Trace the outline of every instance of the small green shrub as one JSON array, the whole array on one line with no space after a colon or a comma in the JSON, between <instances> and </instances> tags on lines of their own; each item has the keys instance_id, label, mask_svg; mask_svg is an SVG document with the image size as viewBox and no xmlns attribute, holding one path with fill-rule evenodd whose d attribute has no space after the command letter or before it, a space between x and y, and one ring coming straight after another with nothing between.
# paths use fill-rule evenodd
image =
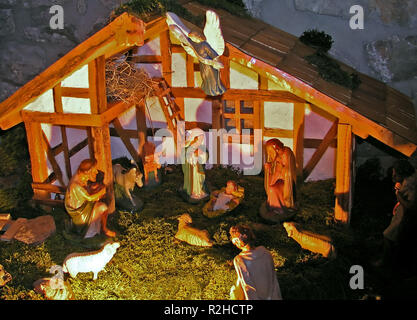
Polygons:
<instances>
[{"instance_id":1,"label":"small green shrub","mask_svg":"<svg viewBox=\"0 0 417 320\"><path fill-rule=\"evenodd\" d=\"M316 29L310 29L306 31L299 37L300 41L307 45L312 47L322 52L328 52L332 46L333 42L332 37L324 32L325 31L320 31Z\"/></svg>"}]
</instances>

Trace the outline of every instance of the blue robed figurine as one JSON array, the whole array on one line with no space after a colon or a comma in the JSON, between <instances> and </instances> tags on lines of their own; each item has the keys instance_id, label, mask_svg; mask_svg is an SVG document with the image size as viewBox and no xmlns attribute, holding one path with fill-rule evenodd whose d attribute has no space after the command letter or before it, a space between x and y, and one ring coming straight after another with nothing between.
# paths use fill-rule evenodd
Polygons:
<instances>
[{"instance_id":1,"label":"blue robed figurine","mask_svg":"<svg viewBox=\"0 0 417 320\"><path fill-rule=\"evenodd\" d=\"M225 44L220 27L219 17L214 11L208 10L206 13L206 23L203 31L204 35L196 31L190 32L189 30L173 12L167 12L167 23L171 31L174 35L181 43L186 52L190 55L198 59L200 67L200 72L202 80L202 89L207 95L216 96L223 94L226 90L220 79L220 69L224 67L219 58L224 52Z\"/></svg>"}]
</instances>

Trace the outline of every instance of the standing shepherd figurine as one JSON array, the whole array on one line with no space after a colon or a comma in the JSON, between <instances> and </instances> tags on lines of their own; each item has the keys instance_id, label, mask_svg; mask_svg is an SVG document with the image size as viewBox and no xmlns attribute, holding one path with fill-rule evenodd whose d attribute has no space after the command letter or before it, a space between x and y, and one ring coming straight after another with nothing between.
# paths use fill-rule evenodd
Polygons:
<instances>
[{"instance_id":1,"label":"standing shepherd figurine","mask_svg":"<svg viewBox=\"0 0 417 320\"><path fill-rule=\"evenodd\" d=\"M94 193L90 194L87 187L89 181L95 182L98 171L96 166L98 162L94 159L85 159L80 164L76 173L71 179L68 185L65 198L65 208L71 218L74 231L85 238L90 238L100 233L101 228L107 237L115 237L115 232L108 230L107 226L108 208L106 204L99 200L106 196L106 188L104 184L95 188Z\"/></svg>"},{"instance_id":2,"label":"standing shepherd figurine","mask_svg":"<svg viewBox=\"0 0 417 320\"><path fill-rule=\"evenodd\" d=\"M202 90L208 95L213 96L222 95L226 90L220 79L220 69L224 67L218 58L223 55L225 48L225 43L220 26L219 16L214 11L208 10L206 13L206 23L203 31L204 35L196 31L190 32L188 28L184 26L178 17L172 12L167 12L167 23L171 31L180 42L183 47L188 54L198 59L200 67L200 72L202 80Z\"/></svg>"}]
</instances>

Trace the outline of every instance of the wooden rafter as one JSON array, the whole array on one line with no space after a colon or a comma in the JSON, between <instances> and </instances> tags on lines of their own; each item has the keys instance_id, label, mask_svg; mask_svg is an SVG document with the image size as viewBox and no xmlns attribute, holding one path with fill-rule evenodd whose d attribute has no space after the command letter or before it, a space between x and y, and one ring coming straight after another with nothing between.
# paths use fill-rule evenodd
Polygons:
<instances>
[{"instance_id":1,"label":"wooden rafter","mask_svg":"<svg viewBox=\"0 0 417 320\"><path fill-rule=\"evenodd\" d=\"M233 100L237 99L242 100L272 101L281 102L288 102L292 103L296 102L301 103L305 103L305 101L299 98L293 94L287 91L283 90L266 90L244 89L229 89L222 95L222 99L227 100ZM172 91L175 97L200 98L211 100L215 98L207 96L201 88L179 87L173 87Z\"/></svg>"},{"instance_id":2,"label":"wooden rafter","mask_svg":"<svg viewBox=\"0 0 417 320\"><path fill-rule=\"evenodd\" d=\"M172 86L172 64L171 49L169 32L167 29L166 31L162 31L160 34L160 46L162 61L162 73L169 86Z\"/></svg>"},{"instance_id":3,"label":"wooden rafter","mask_svg":"<svg viewBox=\"0 0 417 320\"><path fill-rule=\"evenodd\" d=\"M46 123L56 125L64 125L83 126L87 126L100 127L102 124L102 120L99 115L83 114L69 114L49 113L34 111L28 111L24 110L20 112L24 121L29 121L41 123Z\"/></svg>"},{"instance_id":4,"label":"wooden rafter","mask_svg":"<svg viewBox=\"0 0 417 320\"><path fill-rule=\"evenodd\" d=\"M43 131L42 132L43 143L45 146L48 160L52 167L53 171L55 174L58 181L61 185L61 186L65 187L65 183L64 183L62 171L57 162L52 152L52 150L50 145L48 139Z\"/></svg>"},{"instance_id":5,"label":"wooden rafter","mask_svg":"<svg viewBox=\"0 0 417 320\"><path fill-rule=\"evenodd\" d=\"M15 125L22 120L19 116L19 111L43 93L57 85L63 79L67 77L84 65L106 53L119 50L143 44L144 22L126 13L118 17L112 22L76 47L44 71L31 81L27 83L2 103L0 105L0 127L5 130Z\"/></svg>"},{"instance_id":6,"label":"wooden rafter","mask_svg":"<svg viewBox=\"0 0 417 320\"><path fill-rule=\"evenodd\" d=\"M126 148L134 160L138 163L139 161L139 156L137 151L132 144L128 135L125 134L125 131L122 126L118 118L117 118L112 121L112 122L119 136L122 140Z\"/></svg>"},{"instance_id":7,"label":"wooden rafter","mask_svg":"<svg viewBox=\"0 0 417 320\"><path fill-rule=\"evenodd\" d=\"M306 165L303 171L303 174L304 180L307 179L322 157L329 146L337 135L338 121L335 121L323 139L319 146L314 153L307 164Z\"/></svg>"},{"instance_id":8,"label":"wooden rafter","mask_svg":"<svg viewBox=\"0 0 417 320\"><path fill-rule=\"evenodd\" d=\"M352 127L352 133L366 139L369 135L409 157L417 148L417 146L404 138L384 127L362 115L305 83L275 67L266 63L247 54L226 42L226 47L230 54L230 60L245 66L249 66L259 74L280 85L286 87L289 91L300 99L309 103L327 112L344 123L349 123Z\"/></svg>"}]
</instances>

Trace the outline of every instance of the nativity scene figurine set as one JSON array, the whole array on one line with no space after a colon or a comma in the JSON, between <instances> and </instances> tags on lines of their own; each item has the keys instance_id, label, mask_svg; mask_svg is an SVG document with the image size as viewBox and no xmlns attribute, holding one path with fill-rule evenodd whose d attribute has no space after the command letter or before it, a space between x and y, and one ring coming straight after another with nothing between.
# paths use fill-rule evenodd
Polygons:
<instances>
[{"instance_id":1,"label":"nativity scene figurine set","mask_svg":"<svg viewBox=\"0 0 417 320\"><path fill-rule=\"evenodd\" d=\"M117 234L106 226L110 209L106 203L107 189L102 179L106 173L97 169L97 161L93 159L84 159L70 180L66 191L64 204L68 217L64 234L67 239L82 242L102 234L106 237L99 251L69 254L64 262L62 271L75 278L79 272L93 272L95 280L120 247L120 243L111 241ZM209 190L205 172L205 164L209 158L205 143L205 132L197 127L186 132L182 162L183 182L178 191L183 200L191 204L203 204L202 213L208 219L219 218L232 212L244 201L245 189L235 181L230 180L219 190ZM262 246L254 247L255 236L248 226L238 225L230 228L230 240L241 252L233 261L237 276L237 281L230 291L230 299L256 299L277 300L282 299L281 291L278 283L271 253ZM292 218L297 211L296 165L294 153L278 139L274 138L267 141L265 145L264 184L266 199L259 210L260 217L271 223L281 223ZM206 23L202 34L188 29L174 13L167 13L166 20L170 31L179 41L187 53L198 60L202 82L201 88L208 96L220 96L227 90L220 79L220 70L224 65L218 60L224 54L225 44L220 27L219 16L209 9L206 13ZM144 204L134 191L135 187L142 188L151 188L163 184L161 172L163 168L159 161L159 156L153 143L146 141L143 147L141 163L131 162L126 164L112 163L116 204L119 209L129 211L133 214L140 211ZM195 246L212 247L213 243L207 230L200 230L192 226L192 217L184 212L178 219L178 232L174 235L175 239ZM304 232L293 224L287 222L284 226L289 236L295 239L303 247L326 256L332 256L335 251L330 239L326 239ZM37 290L50 297L65 297L66 284L56 289L50 279L42 279L36 283Z\"/></svg>"},{"instance_id":2,"label":"nativity scene figurine set","mask_svg":"<svg viewBox=\"0 0 417 320\"><path fill-rule=\"evenodd\" d=\"M204 166L208 159L205 143L205 132L197 127L186 132L182 169L184 180L178 191L183 200L191 204L206 202L201 213L208 218L218 218L235 210L244 201L245 189L232 180L227 181L226 186L210 193L207 183ZM101 231L109 238L115 237L115 233L107 228L108 208L104 201L106 189L102 182L103 173L97 170L95 160L87 159L82 161L77 172L70 181L65 199L65 208L71 219L69 231L83 238L92 238ZM235 269L237 274L237 284L231 288L230 299L282 299L271 254L262 246L254 247L254 235L248 226L235 226L230 229L231 242L242 251L234 260ZM292 218L296 211L296 188L295 159L291 149L284 146L280 140L272 139L266 142L264 173L264 184L267 200L260 209L260 215L269 222L276 223ZM174 36L179 40L186 52L199 61L203 92L210 96L221 96L226 90L220 79L219 69L224 68L218 58L224 53L225 45L217 14L209 10L206 14L206 23L202 34L188 30L174 13L167 13L167 23ZM143 208L143 201L131 192L136 187L156 186L162 184L160 172L162 167L160 163L153 143L147 141L144 146L141 166L144 174L132 159L129 169L118 163L113 164L114 187L121 192L121 196L116 196L116 204L120 209L135 212ZM69 272L73 278L80 272L94 271L94 280L105 265L112 257L120 244L115 242L111 244L107 243L100 251L83 254L73 253L67 257L64 264L64 272ZM173 238L195 246L210 247L214 244L208 232L192 227L192 217L188 214L183 214L178 219L178 231Z\"/></svg>"}]
</instances>

